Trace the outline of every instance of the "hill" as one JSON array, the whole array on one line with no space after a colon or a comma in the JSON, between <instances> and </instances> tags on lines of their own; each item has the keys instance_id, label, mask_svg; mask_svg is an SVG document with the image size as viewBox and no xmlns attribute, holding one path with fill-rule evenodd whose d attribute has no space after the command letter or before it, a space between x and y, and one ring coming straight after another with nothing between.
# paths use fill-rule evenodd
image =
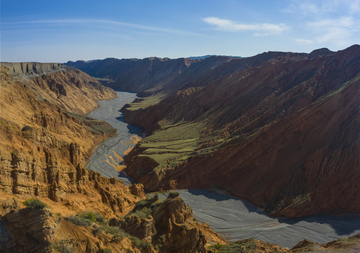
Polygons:
<instances>
[{"instance_id":1,"label":"hill","mask_svg":"<svg viewBox=\"0 0 360 253\"><path fill-rule=\"evenodd\" d=\"M314 214L359 213L359 198L354 198L360 190L356 185L360 175L358 168L359 160L358 91L360 76L360 46L356 45L335 53L325 49L316 50L310 54L277 53L271 52L245 59L231 60L189 84L186 89L176 92L153 105L134 110L136 103L123 109L125 121L142 127L152 135L142 140L126 159L129 165L127 169L128 174L145 186L147 190L178 188L202 188L219 187L238 197L248 200L275 216L295 217ZM253 66L244 64L244 60L253 62ZM136 102L142 103L152 97Z\"/></svg>"}]
</instances>

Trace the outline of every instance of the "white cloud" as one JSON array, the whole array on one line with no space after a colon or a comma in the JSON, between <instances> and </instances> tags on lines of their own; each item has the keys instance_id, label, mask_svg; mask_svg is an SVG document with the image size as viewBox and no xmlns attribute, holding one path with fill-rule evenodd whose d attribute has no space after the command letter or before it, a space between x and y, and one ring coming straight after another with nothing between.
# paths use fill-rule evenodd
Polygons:
<instances>
[{"instance_id":1,"label":"white cloud","mask_svg":"<svg viewBox=\"0 0 360 253\"><path fill-rule=\"evenodd\" d=\"M311 40L305 39L293 39L296 43L304 45L309 45L313 43L315 43Z\"/></svg>"},{"instance_id":2,"label":"white cloud","mask_svg":"<svg viewBox=\"0 0 360 253\"><path fill-rule=\"evenodd\" d=\"M319 43L331 42L338 46L346 46L351 40L352 35L359 31L359 22L355 21L353 17L341 17L337 19L331 19L321 20L313 22L309 22L306 26L315 32L319 34L315 39Z\"/></svg>"},{"instance_id":3,"label":"white cloud","mask_svg":"<svg viewBox=\"0 0 360 253\"><path fill-rule=\"evenodd\" d=\"M360 0L320 0L316 1L310 0L291 0L289 6L284 9L283 8L283 12L292 13L298 13L308 15L324 15L328 13L337 13L341 12L353 14L354 13L360 12Z\"/></svg>"},{"instance_id":4,"label":"white cloud","mask_svg":"<svg viewBox=\"0 0 360 253\"><path fill-rule=\"evenodd\" d=\"M310 0L291 0L291 2L287 8L282 11L289 13L301 19L305 19L308 21L302 26L298 26L304 29L308 34L305 36L310 39L315 43L325 44L330 43L338 47L348 46L358 40L355 38L359 36L360 26L360 0L316 0L318 1ZM293 40L296 42L301 44L307 44L306 40Z\"/></svg>"},{"instance_id":5,"label":"white cloud","mask_svg":"<svg viewBox=\"0 0 360 253\"><path fill-rule=\"evenodd\" d=\"M284 24L271 24L267 23L257 24L239 24L234 22L230 20L222 19L220 19L216 17L207 17L202 20L209 24L213 25L219 30L235 32L238 31L254 31L258 32L253 35L257 36L272 35L279 34L288 29L290 28Z\"/></svg>"},{"instance_id":6,"label":"white cloud","mask_svg":"<svg viewBox=\"0 0 360 253\"><path fill-rule=\"evenodd\" d=\"M61 19L59 20L38 20L28 21L6 22L1 22L1 25L29 25L33 24L56 25L75 25L82 24L101 25L105 25L109 27L120 26L130 27L143 30L155 31L160 32L180 34L187 35L193 35L202 36L202 34L191 32L165 28L135 24L109 20L86 19Z\"/></svg>"}]
</instances>

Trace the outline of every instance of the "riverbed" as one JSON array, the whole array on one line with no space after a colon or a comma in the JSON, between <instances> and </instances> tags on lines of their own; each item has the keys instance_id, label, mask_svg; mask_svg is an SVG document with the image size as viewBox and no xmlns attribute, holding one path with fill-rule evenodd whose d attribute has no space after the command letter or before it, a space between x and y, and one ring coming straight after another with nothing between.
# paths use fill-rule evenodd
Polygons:
<instances>
[{"instance_id":1,"label":"riverbed","mask_svg":"<svg viewBox=\"0 0 360 253\"><path fill-rule=\"evenodd\" d=\"M209 224L212 229L230 241L234 241L251 237L270 243L275 243L282 247L292 247L302 240L307 239L322 244L343 237L348 237L360 233L360 217L353 215L332 216L328 215L317 215L294 219L282 218L271 218L267 214L248 202L237 198L206 190L198 190L188 189L186 190L179 190L180 195L184 200L188 204L193 208L195 218L200 222L205 222ZM142 135L141 129L130 125L122 121L122 114L119 110L127 103L131 103L136 97L136 93L124 92L116 92L119 97L111 100L99 101L99 108L89 114L87 116L97 119L106 121L117 130L118 135L110 138L101 143L92 155L86 168L92 170L99 171L103 176L120 178L127 184L131 184L133 181L120 171L125 167L122 165L123 159L133 146L141 139Z\"/></svg>"}]
</instances>

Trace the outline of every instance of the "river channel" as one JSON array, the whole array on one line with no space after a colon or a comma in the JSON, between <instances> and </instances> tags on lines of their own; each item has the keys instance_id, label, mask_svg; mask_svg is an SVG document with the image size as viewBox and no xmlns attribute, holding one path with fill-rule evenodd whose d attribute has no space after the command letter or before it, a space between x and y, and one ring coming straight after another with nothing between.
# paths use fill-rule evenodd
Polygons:
<instances>
[{"instance_id":1,"label":"river channel","mask_svg":"<svg viewBox=\"0 0 360 253\"><path fill-rule=\"evenodd\" d=\"M200 222L207 222L213 230L222 235L230 241L245 239L250 237L271 243L275 243L282 247L292 247L302 240L307 239L322 244L343 237L348 237L360 233L360 217L353 215L332 216L328 215L317 215L304 217L295 219L281 218L271 218L267 214L248 202L237 198L205 190L184 189L179 191L180 195L184 200L188 204L193 208L195 218ZM110 138L99 144L97 148L92 155L86 168L92 170L99 171L103 176L121 178L127 185L134 182L121 171L124 167L122 164L123 159L130 150L137 142L141 140L142 134L141 129L123 122L121 118L122 114L119 110L127 103L132 102L136 97L136 93L122 92L116 92L119 97L111 100L99 101L99 108L89 114L87 116L97 119L106 121L117 130L118 135Z\"/></svg>"}]
</instances>

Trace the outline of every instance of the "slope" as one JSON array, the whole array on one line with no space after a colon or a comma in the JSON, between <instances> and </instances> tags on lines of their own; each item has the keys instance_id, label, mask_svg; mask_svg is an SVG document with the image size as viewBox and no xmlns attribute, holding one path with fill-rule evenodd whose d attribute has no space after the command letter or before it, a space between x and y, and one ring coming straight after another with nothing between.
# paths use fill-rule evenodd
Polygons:
<instances>
[{"instance_id":1,"label":"slope","mask_svg":"<svg viewBox=\"0 0 360 253\"><path fill-rule=\"evenodd\" d=\"M193 87L173 94L157 104L144 109L132 111L124 109L126 121L141 126L154 134L142 140L127 158L128 173L149 190L161 188L199 188L220 187L239 197L250 201L273 215L293 217L322 213L359 213L359 200L353 197L358 195L359 133L358 103L359 99L360 46L356 45L336 53L330 53L326 50L318 50L306 56L300 57L279 56L272 58L258 66L237 71L217 79L208 80L208 85L199 88ZM235 60L226 64L239 64Z\"/></svg>"}]
</instances>

